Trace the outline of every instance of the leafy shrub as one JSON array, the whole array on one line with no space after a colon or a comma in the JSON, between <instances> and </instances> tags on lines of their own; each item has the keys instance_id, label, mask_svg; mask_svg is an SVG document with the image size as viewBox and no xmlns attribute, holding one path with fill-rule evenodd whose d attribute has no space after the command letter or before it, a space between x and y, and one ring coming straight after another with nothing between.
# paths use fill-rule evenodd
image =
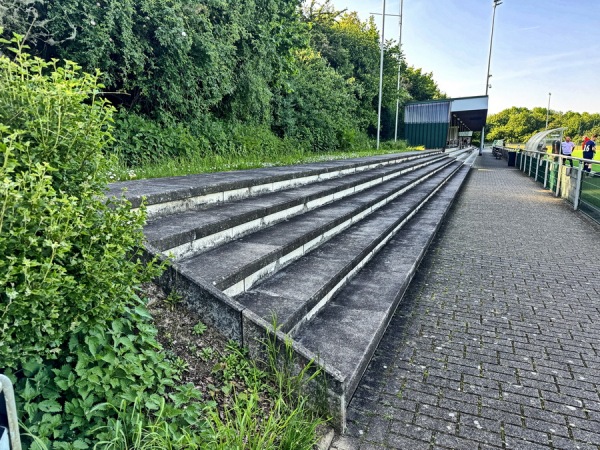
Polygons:
<instances>
[{"instance_id":1,"label":"leafy shrub","mask_svg":"<svg viewBox=\"0 0 600 450\"><path fill-rule=\"evenodd\" d=\"M234 123L229 125L229 138L231 142L230 147L234 147L234 152L243 157L253 157L261 159L265 159L288 153L293 153L299 150L304 150L306 146L293 138L281 138L274 134L272 130L266 126L258 126Z\"/></svg>"},{"instance_id":2,"label":"leafy shrub","mask_svg":"<svg viewBox=\"0 0 600 450\"><path fill-rule=\"evenodd\" d=\"M108 161L102 154L111 137L112 108L99 98L101 86L96 75L84 74L75 63L46 62L27 56L18 36L12 41L15 60L0 55L0 181L0 331L0 369L14 378L23 424L53 448L87 448L97 437L94 428L111 426L111 416L120 408L140 402L149 417L161 407L176 429L189 426L198 414L197 407L182 408L197 394L188 387L174 387L178 370L166 360L154 338L155 331L137 296L138 285L158 274L160 269L154 262L142 263L140 256L143 239L144 210L134 213L126 201L104 201L102 193L106 186Z\"/></svg>"},{"instance_id":3,"label":"leafy shrub","mask_svg":"<svg viewBox=\"0 0 600 450\"><path fill-rule=\"evenodd\" d=\"M23 376L16 385L29 431L42 440L53 442L53 448L69 448L67 442L80 449L99 440L110 439L119 423L116 418L119 408L127 410L135 405L139 406L149 420L158 412L171 423L170 438L175 441L181 437L182 427L190 428L197 424L201 415L200 404L196 403L188 404L190 399L199 397L199 392L190 385L180 387L173 385L178 378L177 372L165 357L161 347L155 339L156 330L149 320L151 316L139 305L126 311L125 315L108 324L99 324L71 335L65 357L61 361L39 363L32 360L23 364ZM146 422L137 418L137 425L141 426Z\"/></svg>"},{"instance_id":4,"label":"leafy shrub","mask_svg":"<svg viewBox=\"0 0 600 450\"><path fill-rule=\"evenodd\" d=\"M406 141L402 140L395 141L391 140L387 141L383 141L380 143L380 147L382 150L399 151L406 151L407 149L407 145Z\"/></svg>"},{"instance_id":5,"label":"leafy shrub","mask_svg":"<svg viewBox=\"0 0 600 450\"><path fill-rule=\"evenodd\" d=\"M340 149L352 135L347 131L356 127L354 115L358 107L358 102L349 83L331 67L327 63L320 55L310 49L296 51L296 70L290 77L287 84L287 89L278 99L276 110L276 124L282 135L302 141L306 141L313 151L328 151Z\"/></svg>"},{"instance_id":6,"label":"leafy shrub","mask_svg":"<svg viewBox=\"0 0 600 450\"><path fill-rule=\"evenodd\" d=\"M99 96L102 85L97 82L97 75L81 73L78 64L66 61L61 68L56 61L46 62L37 58L33 59L19 51L12 62L6 56L0 57L0 66L2 85L0 92L0 121L5 127L3 135L12 134L10 140L15 142L12 153L16 163L14 169L16 173L22 173L37 164L48 164L53 188L59 193L81 197L100 191L106 182L105 174L107 163L101 151L111 139L110 124L113 110Z\"/></svg>"},{"instance_id":7,"label":"leafy shrub","mask_svg":"<svg viewBox=\"0 0 600 450\"><path fill-rule=\"evenodd\" d=\"M2 154L0 177L3 181L0 202L0 253L4 256L0 262L0 299L3 306L3 338L0 342L0 359L6 367L17 368L19 361L59 358L70 332L109 321L122 313L124 307L135 298L135 285L155 274L154 268L140 263L137 256L142 239L143 213L132 212L126 203L106 203L100 198L106 182L106 161L101 151L110 139L110 118L113 110L96 97L101 87L93 75L79 73L78 67L70 62L59 68L56 62L47 63L18 51L14 62L3 56L0 63L3 88L0 92L0 135Z\"/></svg>"},{"instance_id":8,"label":"leafy shrub","mask_svg":"<svg viewBox=\"0 0 600 450\"><path fill-rule=\"evenodd\" d=\"M205 139L194 137L188 128L183 125L164 125L140 115L122 110L115 116L115 126L114 135L116 140L113 150L129 167L143 164L156 162L168 158L184 158L206 153L208 149L208 143Z\"/></svg>"}]
</instances>

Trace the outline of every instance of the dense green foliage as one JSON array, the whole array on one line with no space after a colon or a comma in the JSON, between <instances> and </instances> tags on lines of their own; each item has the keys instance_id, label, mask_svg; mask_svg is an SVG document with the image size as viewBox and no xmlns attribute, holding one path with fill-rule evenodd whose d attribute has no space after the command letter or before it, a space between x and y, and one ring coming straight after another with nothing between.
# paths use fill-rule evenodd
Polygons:
<instances>
[{"instance_id":1,"label":"dense green foliage","mask_svg":"<svg viewBox=\"0 0 600 450\"><path fill-rule=\"evenodd\" d=\"M178 371L165 358L154 338L155 331L137 295L137 286L158 273L158 267L140 261L144 212L132 212L127 202L103 202L102 192L106 185L108 165L102 149L111 142L111 116L114 110L96 96L101 86L96 75L85 74L73 63L47 62L29 57L18 48L15 60L0 56L0 148L1 152L0 229L0 303L2 307L0 353L1 371L11 374L15 382L22 420L29 430L54 448L86 448L96 437L95 427L107 424L113 411L99 406L102 402L115 407L140 400L147 411L156 410L162 398L169 398L167 414L174 422L187 426L196 421L193 407L184 410L176 406L196 396L187 388L174 386Z\"/></svg>"},{"instance_id":2,"label":"dense green foliage","mask_svg":"<svg viewBox=\"0 0 600 450\"><path fill-rule=\"evenodd\" d=\"M291 145L303 151L332 151L367 147L376 133L379 77L380 37L373 19L362 23L357 15L336 10L329 1L309 2L301 9L301 0L173 0L166 2L151 0L16 0L0 10L8 34L14 31L27 35L33 53L48 61L55 57L75 61L90 73L100 68L105 91L102 95L120 110L115 123L116 143L105 150L118 155L124 165L137 166L143 163L248 151L249 129L258 129L262 139L269 133L269 152L283 153ZM430 75L408 66L396 43L385 42L382 124L382 138L394 137L396 102L402 104L411 99L421 100L443 96ZM397 92L398 65L401 60L403 69L402 88Z\"/></svg>"},{"instance_id":3,"label":"dense green foliage","mask_svg":"<svg viewBox=\"0 0 600 450\"><path fill-rule=\"evenodd\" d=\"M0 262L1 285L8 287L0 295L6 306L2 319L16 325L3 333L0 349L1 359L7 367L16 367L15 358L35 359L60 357L64 341L71 332L82 326L90 326L119 314L135 293L131 285L148 277L147 271L137 260L133 249L141 242L143 215L130 212L125 204L109 205L100 200L99 195L106 183L106 160L101 151L110 141L110 119L113 110L95 97L100 88L95 75L80 74L78 66L70 62L59 68L56 62L48 63L19 53L14 62L5 57L0 58L0 70L3 88L0 92L0 117L2 144L2 197L0 250L4 256ZM10 352L10 346L17 346L22 354Z\"/></svg>"},{"instance_id":4,"label":"dense green foliage","mask_svg":"<svg viewBox=\"0 0 600 450\"><path fill-rule=\"evenodd\" d=\"M488 131L486 136L487 140L503 139L507 142L524 143L534 134L546 128L546 119L548 111L548 129L566 127L565 135L571 136L574 142L579 143L584 136L591 136L595 134L600 134L600 114L581 113L569 111L565 113L549 110L538 107L531 110L523 107L513 107L488 117L487 122Z\"/></svg>"},{"instance_id":5,"label":"dense green foliage","mask_svg":"<svg viewBox=\"0 0 600 450\"><path fill-rule=\"evenodd\" d=\"M314 151L335 150L341 147L348 148L352 146L354 140L355 128L353 112L357 109L357 102L352 92L352 87L316 53L310 49L299 52L296 61L298 68L289 81L289 91L281 96L276 109L277 125L284 135L306 143Z\"/></svg>"},{"instance_id":6,"label":"dense green foliage","mask_svg":"<svg viewBox=\"0 0 600 450\"><path fill-rule=\"evenodd\" d=\"M312 449L319 420L306 413L305 399L275 383L248 361L245 352L232 344L212 371L227 396L240 386L247 392L230 399L230 406L220 410L192 385L179 382L186 361L167 353L156 339L157 331L139 295L141 283L159 274L161 267L141 260L145 211L132 212L129 202L103 199L111 165L102 152L112 141L112 107L96 96L103 87L98 81L99 74L89 75L73 62L46 61L26 55L18 35L12 42L0 41L2 50L15 53L14 60L0 55L0 181L0 309L0 371L13 378L21 421L28 434L24 439L25 448L54 449L120 448L125 449L198 449L229 448L229 435L243 436L248 429L258 436L265 435L249 447L257 450L283 448ZM201 335L207 328L200 322L193 331ZM299 378L285 376L289 387Z\"/></svg>"}]
</instances>

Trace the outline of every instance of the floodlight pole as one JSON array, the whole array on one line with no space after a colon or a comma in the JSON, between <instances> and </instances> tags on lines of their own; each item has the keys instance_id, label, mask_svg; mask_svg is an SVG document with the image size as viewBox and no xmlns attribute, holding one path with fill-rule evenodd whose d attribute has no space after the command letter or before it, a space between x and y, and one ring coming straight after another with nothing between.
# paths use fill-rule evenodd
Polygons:
<instances>
[{"instance_id":1,"label":"floodlight pole","mask_svg":"<svg viewBox=\"0 0 600 450\"><path fill-rule=\"evenodd\" d=\"M548 129L549 113L550 104L551 92L549 92L547 111L546 118L546 124L545 128L546 130Z\"/></svg>"},{"instance_id":2,"label":"floodlight pole","mask_svg":"<svg viewBox=\"0 0 600 450\"><path fill-rule=\"evenodd\" d=\"M502 0L493 0L493 15L491 31L489 51L488 62L486 81L486 97L488 94L490 73L491 58L493 38L495 18L496 8L498 5L502 4Z\"/></svg>"},{"instance_id":3,"label":"floodlight pole","mask_svg":"<svg viewBox=\"0 0 600 450\"><path fill-rule=\"evenodd\" d=\"M378 113L377 140L377 150L380 146L381 117L382 101L383 78L384 58L384 38L385 34L386 0L383 0L382 5L382 26L381 39L380 46L381 44L380 59L380 69L379 90Z\"/></svg>"},{"instance_id":4,"label":"floodlight pole","mask_svg":"<svg viewBox=\"0 0 600 450\"><path fill-rule=\"evenodd\" d=\"M490 74L491 60L493 39L495 19L496 7L502 4L502 0L493 0L493 14L491 30L489 51L488 58L488 64L487 69L486 82L485 95L488 96L488 90L490 86L489 80L491 76ZM482 134L480 147L479 152L480 157L483 151L485 135L485 125L482 129Z\"/></svg>"},{"instance_id":5,"label":"floodlight pole","mask_svg":"<svg viewBox=\"0 0 600 450\"><path fill-rule=\"evenodd\" d=\"M402 51L401 45L402 43L402 36L403 14L403 0L400 1L399 22L399 38L398 47L399 51L398 62L397 92L396 112L395 123L395 142L397 141L398 135L399 106L400 101L399 97L400 93L401 75Z\"/></svg>"}]
</instances>

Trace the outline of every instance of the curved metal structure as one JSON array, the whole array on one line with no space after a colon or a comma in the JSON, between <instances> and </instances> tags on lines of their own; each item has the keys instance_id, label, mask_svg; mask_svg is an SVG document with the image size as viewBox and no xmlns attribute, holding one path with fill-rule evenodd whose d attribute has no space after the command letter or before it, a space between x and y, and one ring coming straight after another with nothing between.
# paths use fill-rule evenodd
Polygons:
<instances>
[{"instance_id":1,"label":"curved metal structure","mask_svg":"<svg viewBox=\"0 0 600 450\"><path fill-rule=\"evenodd\" d=\"M525 151L546 151L549 149L553 150L556 153L560 153L560 146L559 144L558 149L556 152L552 146L557 140L560 143L563 139L564 130L567 128L563 127L562 128L558 128L547 130L542 131L535 134L529 139L525 145Z\"/></svg>"}]
</instances>

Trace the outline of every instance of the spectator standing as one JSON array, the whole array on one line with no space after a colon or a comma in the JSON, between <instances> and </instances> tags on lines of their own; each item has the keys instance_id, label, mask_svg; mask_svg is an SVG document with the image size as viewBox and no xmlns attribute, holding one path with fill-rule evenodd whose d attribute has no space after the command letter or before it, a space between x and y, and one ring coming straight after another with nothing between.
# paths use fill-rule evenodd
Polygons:
<instances>
[{"instance_id":1,"label":"spectator standing","mask_svg":"<svg viewBox=\"0 0 600 450\"><path fill-rule=\"evenodd\" d=\"M596 149L596 142L597 136L593 135L591 139L586 142L583 153L583 159L593 159ZM591 171L591 163L584 162L584 171L590 173Z\"/></svg>"},{"instance_id":2,"label":"spectator standing","mask_svg":"<svg viewBox=\"0 0 600 450\"><path fill-rule=\"evenodd\" d=\"M570 157L575 147L575 145L571 140L570 136L566 136L565 141L561 143L561 151L562 155ZM570 159L564 159L563 162L566 166L568 160L568 163L569 161L571 167L573 167L573 163L572 159L568 158Z\"/></svg>"}]
</instances>

